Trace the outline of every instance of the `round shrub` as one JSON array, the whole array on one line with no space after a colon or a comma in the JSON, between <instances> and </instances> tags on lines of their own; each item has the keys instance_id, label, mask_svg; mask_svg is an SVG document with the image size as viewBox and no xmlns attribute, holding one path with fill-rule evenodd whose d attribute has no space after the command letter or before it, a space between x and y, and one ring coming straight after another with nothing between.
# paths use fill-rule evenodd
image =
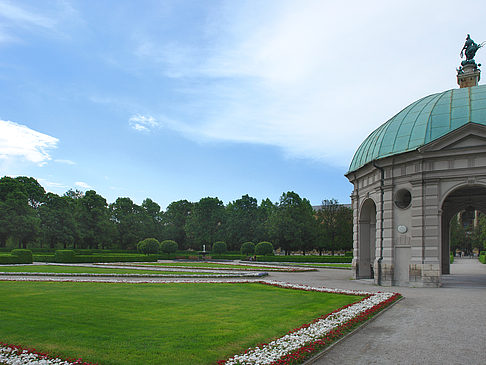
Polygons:
<instances>
[{"instance_id":1,"label":"round shrub","mask_svg":"<svg viewBox=\"0 0 486 365\"><path fill-rule=\"evenodd\" d=\"M272 255L273 253L273 247L272 243L264 241L259 243L255 246L255 254L260 255Z\"/></svg>"},{"instance_id":2,"label":"round shrub","mask_svg":"<svg viewBox=\"0 0 486 365\"><path fill-rule=\"evenodd\" d=\"M154 254L158 253L160 248L160 244L157 239L153 238L146 238L138 243L137 246L137 250L142 253L147 255L150 254Z\"/></svg>"},{"instance_id":3,"label":"round shrub","mask_svg":"<svg viewBox=\"0 0 486 365\"><path fill-rule=\"evenodd\" d=\"M253 242L247 242L243 243L240 250L242 255L253 255L255 251L255 246Z\"/></svg>"},{"instance_id":4,"label":"round shrub","mask_svg":"<svg viewBox=\"0 0 486 365\"><path fill-rule=\"evenodd\" d=\"M162 240L160 247L162 252L167 253L169 257L171 252L172 254L178 250L178 243L172 240L164 240L163 242Z\"/></svg>"},{"instance_id":5,"label":"round shrub","mask_svg":"<svg viewBox=\"0 0 486 365\"><path fill-rule=\"evenodd\" d=\"M218 241L214 243L212 247L212 253L217 254L224 254L227 250L227 246L225 242L221 241Z\"/></svg>"}]
</instances>

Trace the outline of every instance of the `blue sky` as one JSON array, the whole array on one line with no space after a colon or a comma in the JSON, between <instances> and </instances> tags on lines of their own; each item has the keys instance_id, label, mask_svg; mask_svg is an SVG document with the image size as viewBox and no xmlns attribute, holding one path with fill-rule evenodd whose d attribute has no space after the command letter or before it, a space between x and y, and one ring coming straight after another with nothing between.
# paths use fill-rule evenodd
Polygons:
<instances>
[{"instance_id":1,"label":"blue sky","mask_svg":"<svg viewBox=\"0 0 486 365\"><path fill-rule=\"evenodd\" d=\"M347 204L353 187L344 176L355 150L368 134L407 105L422 96L456 87L455 69L460 63L459 53L468 32L477 43L486 40L484 5L479 1L469 1L466 7L454 1L361 2L301 1L146 1L0 1L0 175L32 175L48 190L61 194L70 188L83 190L94 189L112 203L117 197L130 197L139 204L148 196L165 208L170 202L182 199L197 201L202 197L215 196L227 203L248 194L260 200L266 198L277 201L282 192L293 190L316 205L326 198L335 198ZM476 57L478 63L486 59L486 51L480 50Z\"/></svg>"}]
</instances>

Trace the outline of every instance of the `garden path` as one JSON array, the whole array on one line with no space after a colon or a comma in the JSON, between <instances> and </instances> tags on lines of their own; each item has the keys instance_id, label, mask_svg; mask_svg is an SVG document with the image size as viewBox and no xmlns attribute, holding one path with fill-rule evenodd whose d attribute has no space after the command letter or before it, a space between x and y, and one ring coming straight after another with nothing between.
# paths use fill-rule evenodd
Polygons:
<instances>
[{"instance_id":1,"label":"garden path","mask_svg":"<svg viewBox=\"0 0 486 365\"><path fill-rule=\"evenodd\" d=\"M411 288L401 287L385 288L372 285L368 282L351 280L351 271L321 269L318 273L303 273L288 275L281 273L272 273L269 279L297 282L311 285L355 289L394 291L400 292L405 298L351 336L330 349L325 355L314 363L318 365L331 364L445 364L486 364L483 350L486 337L486 265L480 264L477 259L457 259L451 266L451 275L444 276L444 288Z\"/></svg>"}]
</instances>

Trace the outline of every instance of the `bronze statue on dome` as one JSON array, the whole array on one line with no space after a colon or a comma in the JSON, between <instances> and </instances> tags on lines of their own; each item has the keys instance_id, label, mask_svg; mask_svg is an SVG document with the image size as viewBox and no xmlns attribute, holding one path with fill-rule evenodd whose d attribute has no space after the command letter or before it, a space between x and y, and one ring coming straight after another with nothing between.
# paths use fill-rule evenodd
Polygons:
<instances>
[{"instance_id":1,"label":"bronze statue on dome","mask_svg":"<svg viewBox=\"0 0 486 365\"><path fill-rule=\"evenodd\" d=\"M462 59L465 53L466 59L466 60L461 62L462 67L463 66L467 64L475 64L474 57L479 48L481 48L486 42L483 42L480 44L475 43L471 38L469 34L467 34L466 40L460 54L460 56Z\"/></svg>"}]
</instances>

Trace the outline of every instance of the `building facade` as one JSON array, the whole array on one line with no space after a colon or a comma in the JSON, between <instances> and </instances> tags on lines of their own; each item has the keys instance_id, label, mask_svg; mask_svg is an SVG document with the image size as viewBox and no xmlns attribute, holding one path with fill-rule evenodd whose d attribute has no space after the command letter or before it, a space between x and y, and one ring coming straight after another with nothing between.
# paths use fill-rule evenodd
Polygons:
<instances>
[{"instance_id":1,"label":"building facade","mask_svg":"<svg viewBox=\"0 0 486 365\"><path fill-rule=\"evenodd\" d=\"M355 153L348 172L346 176L353 185L352 204L354 215L354 245L353 274L355 278L372 278L377 285L395 285L437 287L441 285L441 275L450 273L449 226L454 215L465 210L474 210L486 212L486 86L478 86L480 72L476 65L469 67L470 63L458 71L458 82L461 87L424 97L408 106L369 135Z\"/></svg>"}]
</instances>

